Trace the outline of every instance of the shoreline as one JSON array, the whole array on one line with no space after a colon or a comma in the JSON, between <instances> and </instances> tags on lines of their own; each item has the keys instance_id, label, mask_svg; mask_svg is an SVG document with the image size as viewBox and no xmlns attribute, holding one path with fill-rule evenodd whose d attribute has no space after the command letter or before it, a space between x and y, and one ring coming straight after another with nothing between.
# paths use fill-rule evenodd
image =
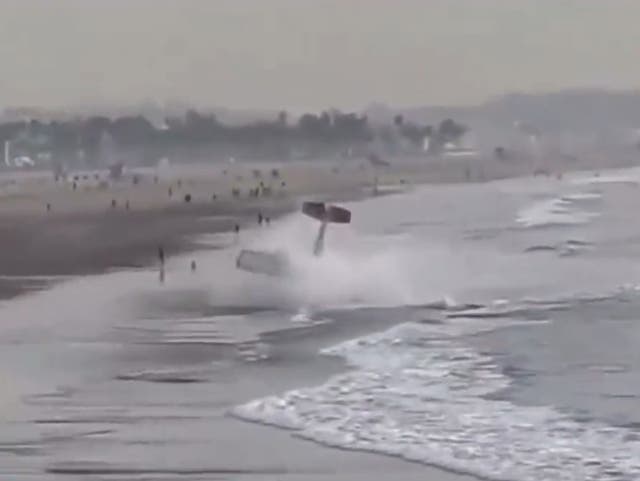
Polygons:
<instances>
[{"instance_id":1,"label":"shoreline","mask_svg":"<svg viewBox=\"0 0 640 481\"><path fill-rule=\"evenodd\" d=\"M286 191L271 196L234 198L230 195L220 195L213 199L207 197L214 188L220 189L220 172L198 183L192 179L165 181L160 185L121 186L112 191L82 190L74 191L58 186L53 193L41 186L19 195L0 196L0 273L7 278L0 285L0 300L8 300L25 293L46 288L60 278L99 274L111 270L149 267L158 262L158 249L161 245L167 257L203 249L202 245L191 240L199 234L231 232L237 224L241 231L257 222L258 213L273 220L296 210L303 200L346 202L361 200L373 195L360 175L335 184L329 179L318 179L319 186L313 188L313 182L317 167L308 172L302 166L282 167L283 176L289 180ZM257 181L244 174L244 192ZM193 191L194 201L187 203L182 200L182 194ZM47 279L37 284L26 280L35 276ZM173 199L166 198L166 188L175 188ZM111 198L120 200L115 209L110 206ZM128 200L126 209L122 206L124 197ZM50 213L44 208L47 204L52 206ZM177 182L183 183L181 189L176 186Z\"/></svg>"},{"instance_id":2,"label":"shoreline","mask_svg":"<svg viewBox=\"0 0 640 481\"><path fill-rule=\"evenodd\" d=\"M280 314L281 329L262 331L262 338L275 346L274 358L261 362L236 361L232 353L237 346L213 344L197 326L192 328L198 342L169 342L163 334L185 335L178 326L187 318L173 317L178 312L168 312L170 321L164 332L162 320L154 319L152 325L132 326L158 331L147 345L126 337L113 339L87 338L86 342L103 341L108 347L99 353L86 346L93 369L102 368L106 359L115 364L106 368L113 377L105 377L97 387L78 381L80 400L90 403L92 399L104 400L108 406L99 410L105 417L81 421L83 404L75 404L73 388L68 393L69 411L54 405L50 406L62 433L71 426L93 423L112 430L116 444L130 439L131 454L109 443L110 435L83 438L78 447L62 445L60 459L47 460L45 473L55 474L107 476L111 474L160 476L182 472L188 474L236 473L244 480L257 480L276 473L283 479L297 480L301 477L315 481L363 481L381 473L409 480L430 479L459 481L477 478L441 468L374 453L333 448L295 436L291 431L237 419L227 414L230 407L258 398L309 385L322 384L330 377L350 369L342 359L325 357L318 353L320 348L397 324L386 317L383 309L373 318L373 310L362 309L350 322L340 322L339 313L328 313L338 319L329 325L286 328L292 322ZM212 214L210 205L194 205L171 210L115 212L111 221L98 218L99 230L90 234L105 252L113 246L104 237L105 230L137 228L143 231L140 251L151 246L148 262L152 263L156 250L150 238L168 230L178 236L174 254L187 252L192 246L186 238L215 226L220 229L232 225L229 215L240 215L248 223L254 223L255 204L243 201L229 206L221 201L217 207L227 206L228 210ZM204 381L186 381L189 371L210 363L219 350L224 361L231 365L223 374L211 372ZM92 225L92 213L50 217L51 229L75 226L74 219L82 226ZM149 419L122 421L110 419L108 405L129 407L133 412L148 413ZM157 370L165 364L174 380L151 380L134 376L125 381L126 374L151 371L151 375L162 376ZM54 357L73 356L65 339L52 346ZM204 458L183 450L184 432L190 433L186 440L209 454ZM138 252L134 238L123 236L124 257ZM214 326L227 312L210 313L203 324ZM75 464L70 460L106 458L108 464ZM160 401L168 411L166 419L154 413L153 401ZM29 343L15 349L17 356L28 356ZM177 435L163 447L159 444L170 433ZM215 219L217 214L220 223L197 220L206 217ZM9 356L5 365L20 365ZM264 330L262 319L254 319L259 325ZM366 192L358 191L357 195L367 198ZM299 200L290 198L290 208ZM234 449L234 445L244 445L244 450ZM62 406L67 394L60 394ZM158 433L157 424L162 424L162 433Z\"/></svg>"},{"instance_id":3,"label":"shoreline","mask_svg":"<svg viewBox=\"0 0 640 481\"><path fill-rule=\"evenodd\" d=\"M253 224L259 211L273 219L294 211L303 200L349 202L401 192L419 186L453 183L481 183L533 175L530 166L520 163L506 163L490 159L432 159L427 163L420 159L402 159L388 167L376 168L355 162L338 165L332 160L274 164L258 162L236 165L175 165L156 182L136 185L120 183L105 191L94 185L82 185L73 190L67 185L55 183L43 173L26 174L24 187L14 182L10 193L0 193L0 272L5 278L0 281L0 301L5 301L29 292L45 289L62 278L98 274L114 269L136 269L151 266L158 262L158 248L162 246L167 257L204 248L190 239L199 234L229 232L237 223L242 229ZM259 182L269 186L287 184L285 189L267 197L246 197L247 192ZM575 172L592 170L603 163L596 158L569 165L558 165L558 172ZM623 159L610 168L633 167L633 163ZM241 198L231 196L230 185L240 186ZM266 177L270 170L279 170L278 178ZM374 178L379 178L380 191L374 192ZM193 193L193 201L187 204L182 197ZM174 189L173 198L167 197L167 189ZM116 198L119 202L115 209L109 204ZM44 208L51 205L51 213ZM123 208L125 198L128 208Z\"/></svg>"}]
</instances>

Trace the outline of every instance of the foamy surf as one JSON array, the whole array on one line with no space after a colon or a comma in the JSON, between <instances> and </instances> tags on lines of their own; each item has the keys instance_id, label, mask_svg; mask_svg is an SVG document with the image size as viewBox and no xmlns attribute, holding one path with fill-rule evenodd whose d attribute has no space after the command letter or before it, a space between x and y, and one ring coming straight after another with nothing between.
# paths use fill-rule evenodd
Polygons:
<instances>
[{"instance_id":1,"label":"foamy surf","mask_svg":"<svg viewBox=\"0 0 640 481\"><path fill-rule=\"evenodd\" d=\"M516 222L526 228L550 226L565 226L585 224L600 215L596 212L587 210L580 205L581 202L597 200L601 197L599 194L586 192L584 193L575 193L543 200L526 207L519 212Z\"/></svg>"},{"instance_id":2,"label":"foamy surf","mask_svg":"<svg viewBox=\"0 0 640 481\"><path fill-rule=\"evenodd\" d=\"M595 422L577 422L569 415L547 406L521 406L499 399L499 392L511 386L514 380L503 373L494 359L471 348L464 338L486 329L495 329L513 325L503 320L486 321L467 320L434 325L411 323L343 343L325 350L322 354L342 357L353 367L352 371L332 378L322 386L294 390L285 394L256 400L235 408L231 413L243 419L293 430L297 436L338 448L370 451L496 480L538 481L544 479L573 481L637 479L640 475L640 438L632 431Z\"/></svg>"}]
</instances>

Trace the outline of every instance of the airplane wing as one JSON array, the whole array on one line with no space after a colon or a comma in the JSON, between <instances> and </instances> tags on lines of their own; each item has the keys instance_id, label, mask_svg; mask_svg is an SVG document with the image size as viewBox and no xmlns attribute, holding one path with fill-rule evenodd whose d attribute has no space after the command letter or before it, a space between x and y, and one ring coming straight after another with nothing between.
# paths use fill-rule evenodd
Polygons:
<instances>
[{"instance_id":1,"label":"airplane wing","mask_svg":"<svg viewBox=\"0 0 640 481\"><path fill-rule=\"evenodd\" d=\"M243 270L255 273L278 277L286 276L289 272L289 265L288 261L284 255L279 253L262 251L248 250L245 249L241 251L236 260L236 267Z\"/></svg>"}]
</instances>

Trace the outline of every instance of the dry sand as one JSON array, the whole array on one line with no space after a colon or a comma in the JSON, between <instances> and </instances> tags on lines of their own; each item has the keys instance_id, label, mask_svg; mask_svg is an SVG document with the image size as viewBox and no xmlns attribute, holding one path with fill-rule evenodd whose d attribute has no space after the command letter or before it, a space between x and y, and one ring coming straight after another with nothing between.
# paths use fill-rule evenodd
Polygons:
<instances>
[{"instance_id":1,"label":"dry sand","mask_svg":"<svg viewBox=\"0 0 640 481\"><path fill-rule=\"evenodd\" d=\"M8 298L37 285L32 276L53 276L97 273L112 268L141 266L157 260L158 246L162 245L167 255L190 248L187 235L233 229L234 224L254 223L259 211L271 217L298 208L301 199L352 200L374 193L373 185L376 178L382 192L385 187L404 188L417 184L430 183L477 181L531 174L537 168L530 161L502 162L492 159L455 158L441 159L414 158L394 160L390 166L374 167L366 160L325 160L278 163L243 163L203 165L171 165L128 172L120 181L104 185L105 172L72 172L67 182L55 182L49 172L4 173L0 175L0 262L1 268L0 298ZM583 168L602 163L602 159L587 159L578 164L560 160L544 163L556 165L559 170ZM269 197L249 198L249 191L261 184L271 189ZM238 199L231 194L234 188L240 190ZM133 181L134 173L140 179L135 186ZM184 202L187 195L191 197L190 203Z\"/></svg>"},{"instance_id":2,"label":"dry sand","mask_svg":"<svg viewBox=\"0 0 640 481\"><path fill-rule=\"evenodd\" d=\"M187 238L195 234L233 229L235 224L242 225L256 221L259 212L270 218L292 210L298 206L300 197L333 197L335 192L352 199L360 193L360 185L351 178L347 180L333 179L328 170L295 165L281 168L280 178L266 177L259 180L252 172L253 166L211 168L196 166L164 170L156 183L153 172L141 170L139 183L135 186L129 176L107 187L101 186L91 177L88 181L79 180L73 189L73 181L56 183L49 174L14 176L11 184L4 178L4 188L0 196L0 263L3 280L0 284L0 297L10 297L33 285L26 277L43 276L78 275L100 272L110 268L135 267L157 261L158 246L162 246L167 256L191 248ZM271 195L254 198L247 194L261 182L272 189ZM240 198L234 198L231 193L234 188L240 189ZM191 196L191 202L185 202L186 195Z\"/></svg>"}]
</instances>

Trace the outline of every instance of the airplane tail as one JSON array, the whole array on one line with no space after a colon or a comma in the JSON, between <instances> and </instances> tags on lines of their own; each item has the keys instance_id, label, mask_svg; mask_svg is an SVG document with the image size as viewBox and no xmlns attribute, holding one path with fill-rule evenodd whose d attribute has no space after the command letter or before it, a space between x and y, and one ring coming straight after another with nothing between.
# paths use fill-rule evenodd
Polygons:
<instances>
[{"instance_id":1,"label":"airplane tail","mask_svg":"<svg viewBox=\"0 0 640 481\"><path fill-rule=\"evenodd\" d=\"M314 243L313 252L315 256L320 256L324 249L324 240L326 229L328 223L335 223L346 224L351 222L351 212L344 208L331 205L327 206L323 203L319 202L303 202L302 211L305 215L320 221L321 225Z\"/></svg>"},{"instance_id":2,"label":"airplane tail","mask_svg":"<svg viewBox=\"0 0 640 481\"><path fill-rule=\"evenodd\" d=\"M321 202L303 202L302 211L305 215L325 223L333 223L348 224L351 220L351 212L344 208L330 205L328 206Z\"/></svg>"}]
</instances>

